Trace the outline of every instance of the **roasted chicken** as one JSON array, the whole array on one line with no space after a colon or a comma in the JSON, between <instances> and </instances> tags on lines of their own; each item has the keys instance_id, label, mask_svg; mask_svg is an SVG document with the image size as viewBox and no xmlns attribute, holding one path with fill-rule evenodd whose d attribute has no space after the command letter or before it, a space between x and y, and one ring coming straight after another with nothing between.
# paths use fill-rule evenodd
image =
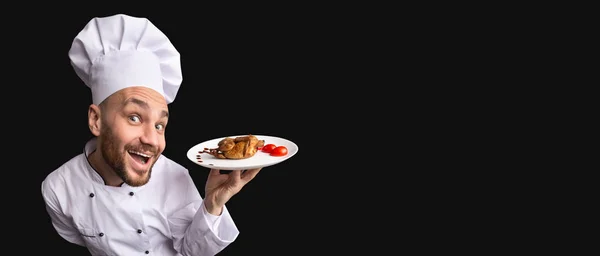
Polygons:
<instances>
[{"instance_id":1,"label":"roasted chicken","mask_svg":"<svg viewBox=\"0 0 600 256\"><path fill-rule=\"evenodd\" d=\"M228 137L221 140L218 144L216 148L206 148L202 153L207 153L221 159L244 159L249 158L255 155L258 150L258 148L264 146L264 140L260 140L256 137L252 135L247 135L249 136L244 136L233 138Z\"/></svg>"}]
</instances>

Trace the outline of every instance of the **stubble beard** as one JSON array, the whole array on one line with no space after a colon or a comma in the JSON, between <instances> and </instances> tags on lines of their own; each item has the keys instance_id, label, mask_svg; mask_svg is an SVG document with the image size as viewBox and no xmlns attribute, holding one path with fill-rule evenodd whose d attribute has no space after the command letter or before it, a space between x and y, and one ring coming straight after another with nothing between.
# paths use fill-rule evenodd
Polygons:
<instances>
[{"instance_id":1,"label":"stubble beard","mask_svg":"<svg viewBox=\"0 0 600 256\"><path fill-rule=\"evenodd\" d=\"M114 142L118 140L110 127L104 125L101 129L101 133L103 137L101 141L100 149L104 158L106 162L112 169L115 173L118 176L128 185L134 187L141 186L147 184L151 176L153 167L155 163L155 158L152 158L147 161L153 161L150 166L147 175L145 179L135 179L131 177L128 173L126 168L125 161L126 154L130 154L126 151L135 147L128 145L126 145L122 152Z\"/></svg>"}]
</instances>

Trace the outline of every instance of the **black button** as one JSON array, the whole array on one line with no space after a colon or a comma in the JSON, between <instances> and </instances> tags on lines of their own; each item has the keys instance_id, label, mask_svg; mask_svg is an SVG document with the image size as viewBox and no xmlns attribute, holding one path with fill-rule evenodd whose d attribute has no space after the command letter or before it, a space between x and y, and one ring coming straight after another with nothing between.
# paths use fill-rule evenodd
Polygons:
<instances>
[{"instance_id":1,"label":"black button","mask_svg":"<svg viewBox=\"0 0 600 256\"><path fill-rule=\"evenodd\" d=\"M90 197L94 197L94 193L90 193L89 195Z\"/></svg>"},{"instance_id":2,"label":"black button","mask_svg":"<svg viewBox=\"0 0 600 256\"><path fill-rule=\"evenodd\" d=\"M139 229L138 228L137 233L142 233L142 231L143 230Z\"/></svg>"},{"instance_id":3,"label":"black button","mask_svg":"<svg viewBox=\"0 0 600 256\"><path fill-rule=\"evenodd\" d=\"M130 192L129 195L132 196L134 195L134 192Z\"/></svg>"},{"instance_id":4,"label":"black button","mask_svg":"<svg viewBox=\"0 0 600 256\"><path fill-rule=\"evenodd\" d=\"M149 254L149 251L145 251L146 254Z\"/></svg>"},{"instance_id":5,"label":"black button","mask_svg":"<svg viewBox=\"0 0 600 256\"><path fill-rule=\"evenodd\" d=\"M103 233L99 233L100 238L101 237L105 235Z\"/></svg>"}]
</instances>

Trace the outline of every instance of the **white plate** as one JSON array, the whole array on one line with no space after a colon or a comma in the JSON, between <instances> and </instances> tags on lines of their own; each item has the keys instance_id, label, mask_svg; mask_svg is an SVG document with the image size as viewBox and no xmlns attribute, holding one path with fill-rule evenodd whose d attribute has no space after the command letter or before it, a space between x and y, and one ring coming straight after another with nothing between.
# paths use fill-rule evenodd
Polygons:
<instances>
[{"instance_id":1,"label":"white plate","mask_svg":"<svg viewBox=\"0 0 600 256\"><path fill-rule=\"evenodd\" d=\"M225 138L225 137L218 138L202 142L190 148L187 153L187 156L189 160L201 166L212 169L227 170L244 170L265 167L280 163L294 156L298 151L298 146L293 142L283 138L261 135L256 135L252 134L260 140L264 140L264 145L270 144L274 144L277 146L285 146L288 150L288 154L284 156L271 156L267 153L258 150L253 157L245 159L221 159L206 153L200 153L206 148L218 148L218 142ZM248 135L234 135L226 137L233 138Z\"/></svg>"}]
</instances>

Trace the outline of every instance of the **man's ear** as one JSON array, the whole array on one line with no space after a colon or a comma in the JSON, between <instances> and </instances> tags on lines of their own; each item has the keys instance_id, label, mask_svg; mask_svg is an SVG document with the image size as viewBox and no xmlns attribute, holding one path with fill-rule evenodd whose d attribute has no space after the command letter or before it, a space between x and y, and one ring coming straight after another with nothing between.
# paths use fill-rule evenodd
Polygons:
<instances>
[{"instance_id":1,"label":"man's ear","mask_svg":"<svg viewBox=\"0 0 600 256\"><path fill-rule=\"evenodd\" d=\"M95 136L99 136L100 134L101 118L101 114L100 109L97 105L93 104L91 104L88 109L88 125L90 130Z\"/></svg>"}]
</instances>

